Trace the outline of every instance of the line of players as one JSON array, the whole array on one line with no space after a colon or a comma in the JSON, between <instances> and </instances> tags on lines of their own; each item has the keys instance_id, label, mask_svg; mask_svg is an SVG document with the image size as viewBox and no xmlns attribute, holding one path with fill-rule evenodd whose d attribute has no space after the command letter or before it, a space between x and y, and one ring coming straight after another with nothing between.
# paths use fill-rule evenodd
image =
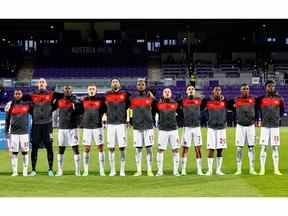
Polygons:
<instances>
[{"instance_id":1,"label":"line of players","mask_svg":"<svg viewBox=\"0 0 288 216\"><path fill-rule=\"evenodd\" d=\"M94 140L98 148L100 176L105 176L104 167L105 158L102 119L105 112L107 116L107 145L109 152L110 176L116 176L115 163L115 149L118 144L120 155L120 176L125 176L125 169L127 138L127 125L132 125L134 140L136 166L137 170L134 176L142 176L142 149L146 147L147 157L147 176L153 176L152 167L152 148L154 141L154 134L153 130L155 114L159 115L159 131L158 140L157 163L158 170L156 176L163 176L164 155L167 145L171 145L173 157L173 176L186 175L187 154L193 140L195 149L197 174L203 176L201 154L202 138L200 126L200 112L205 108L208 112L207 148L208 152L208 170L204 175L213 175L214 152L216 151L216 175L222 175L223 151L227 148L226 131L226 109L235 110L237 121L235 143L237 147L236 154L237 168L236 175L240 175L242 168L242 155L244 144L248 145L249 172L252 176L257 174L254 169L255 153L254 147L256 138L255 133L255 127L261 119L260 143L261 147L260 158L260 175L265 175L265 166L267 145L271 144L274 169L275 175L282 175L279 170L279 150L280 140L279 123L284 111L284 102L275 90L275 85L271 80L265 83L265 95L257 99L249 95L249 85L243 84L240 88L240 96L230 101L226 100L222 93L220 86L214 87L210 97L202 99L197 97L194 85L188 85L186 89L186 96L176 101L172 99L172 91L168 88L164 88L162 98L157 100L151 92L146 89L145 80L137 80L137 90L131 94L121 89L119 79L111 79L111 90L106 93L104 97L100 97L97 93L96 85L89 85L87 89L88 94L84 99L80 100L73 94L71 86L64 86L63 93L59 93L47 90L47 84L45 79L39 79L38 84L38 90L28 95L23 95L21 89L15 89L14 98L5 108L7 113L6 124L6 131L11 153L12 176L17 176L18 153L20 148L23 155L23 176L28 176L28 160L29 142L28 115L32 114L32 131L31 135L32 147L31 157L32 169L30 176L37 176L36 167L38 149L42 144L47 150L47 156L49 168L48 175L53 177L53 151L51 138L52 128L52 112L59 109L58 143L59 151L57 156L58 166L57 176L63 176L64 153L67 146L72 146L74 154L75 175L80 177L79 124L83 129L83 143L84 147L83 158L84 176L88 176L91 145ZM180 142L178 135L177 117L184 127L184 135ZM132 116L127 115L128 107L133 111ZM180 146L182 146L181 159L180 163Z\"/></svg>"}]
</instances>

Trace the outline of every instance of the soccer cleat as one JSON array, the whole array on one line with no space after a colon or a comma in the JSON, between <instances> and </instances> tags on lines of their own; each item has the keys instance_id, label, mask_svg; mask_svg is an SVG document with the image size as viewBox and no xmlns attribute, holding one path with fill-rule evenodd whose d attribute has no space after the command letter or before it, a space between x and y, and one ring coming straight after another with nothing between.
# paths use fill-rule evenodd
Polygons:
<instances>
[{"instance_id":1,"label":"soccer cleat","mask_svg":"<svg viewBox=\"0 0 288 216\"><path fill-rule=\"evenodd\" d=\"M284 175L278 170L274 170L274 174L277 175Z\"/></svg>"},{"instance_id":2,"label":"soccer cleat","mask_svg":"<svg viewBox=\"0 0 288 216\"><path fill-rule=\"evenodd\" d=\"M24 167L23 172L23 176L26 176L24 177L28 176L28 169L25 169Z\"/></svg>"},{"instance_id":3,"label":"soccer cleat","mask_svg":"<svg viewBox=\"0 0 288 216\"><path fill-rule=\"evenodd\" d=\"M237 170L234 174L235 175L241 175L242 174L241 170Z\"/></svg>"},{"instance_id":4,"label":"soccer cleat","mask_svg":"<svg viewBox=\"0 0 288 216\"><path fill-rule=\"evenodd\" d=\"M197 171L197 175L199 176L203 176L204 174L201 169Z\"/></svg>"},{"instance_id":5,"label":"soccer cleat","mask_svg":"<svg viewBox=\"0 0 288 216\"><path fill-rule=\"evenodd\" d=\"M36 171L32 171L29 176L36 176L37 175Z\"/></svg>"},{"instance_id":6,"label":"soccer cleat","mask_svg":"<svg viewBox=\"0 0 288 216\"><path fill-rule=\"evenodd\" d=\"M82 175L82 176L86 176L85 177L89 175L88 171L84 171Z\"/></svg>"},{"instance_id":7,"label":"soccer cleat","mask_svg":"<svg viewBox=\"0 0 288 216\"><path fill-rule=\"evenodd\" d=\"M106 176L104 170L102 173L101 171L99 175L102 176Z\"/></svg>"},{"instance_id":8,"label":"soccer cleat","mask_svg":"<svg viewBox=\"0 0 288 216\"><path fill-rule=\"evenodd\" d=\"M13 176L18 176L18 174L19 173L16 172L12 173L11 177L12 176L15 177Z\"/></svg>"},{"instance_id":9,"label":"soccer cleat","mask_svg":"<svg viewBox=\"0 0 288 216\"><path fill-rule=\"evenodd\" d=\"M260 170L259 175L263 175L261 176L265 175L265 170L263 169L264 170Z\"/></svg>"},{"instance_id":10,"label":"soccer cleat","mask_svg":"<svg viewBox=\"0 0 288 216\"><path fill-rule=\"evenodd\" d=\"M221 170L217 170L219 171L216 171L216 175L220 175L219 176L225 175Z\"/></svg>"},{"instance_id":11,"label":"soccer cleat","mask_svg":"<svg viewBox=\"0 0 288 216\"><path fill-rule=\"evenodd\" d=\"M125 176L125 172L120 172L120 176Z\"/></svg>"},{"instance_id":12,"label":"soccer cleat","mask_svg":"<svg viewBox=\"0 0 288 216\"><path fill-rule=\"evenodd\" d=\"M249 172L250 175L257 175L257 172L253 169L252 168Z\"/></svg>"},{"instance_id":13,"label":"soccer cleat","mask_svg":"<svg viewBox=\"0 0 288 216\"><path fill-rule=\"evenodd\" d=\"M138 172L138 171L132 176L142 176L142 172Z\"/></svg>"},{"instance_id":14,"label":"soccer cleat","mask_svg":"<svg viewBox=\"0 0 288 216\"><path fill-rule=\"evenodd\" d=\"M54 176L54 174L52 170L49 170L48 172L48 176L51 176L49 177Z\"/></svg>"},{"instance_id":15,"label":"soccer cleat","mask_svg":"<svg viewBox=\"0 0 288 216\"><path fill-rule=\"evenodd\" d=\"M81 176L80 171L75 171L75 176Z\"/></svg>"},{"instance_id":16,"label":"soccer cleat","mask_svg":"<svg viewBox=\"0 0 288 216\"><path fill-rule=\"evenodd\" d=\"M187 174L185 170L182 170L181 173L182 176L186 176Z\"/></svg>"},{"instance_id":17,"label":"soccer cleat","mask_svg":"<svg viewBox=\"0 0 288 216\"><path fill-rule=\"evenodd\" d=\"M109 176L116 176L116 172L110 172Z\"/></svg>"},{"instance_id":18,"label":"soccer cleat","mask_svg":"<svg viewBox=\"0 0 288 216\"><path fill-rule=\"evenodd\" d=\"M58 170L56 176L62 176L63 175L63 171L62 170Z\"/></svg>"},{"instance_id":19,"label":"soccer cleat","mask_svg":"<svg viewBox=\"0 0 288 216\"><path fill-rule=\"evenodd\" d=\"M159 170L156 175L157 176L163 176L163 172L159 172Z\"/></svg>"},{"instance_id":20,"label":"soccer cleat","mask_svg":"<svg viewBox=\"0 0 288 216\"><path fill-rule=\"evenodd\" d=\"M177 172L173 173L174 176L179 176L181 175Z\"/></svg>"},{"instance_id":21,"label":"soccer cleat","mask_svg":"<svg viewBox=\"0 0 288 216\"><path fill-rule=\"evenodd\" d=\"M153 172L150 170L147 171L147 176L154 176Z\"/></svg>"},{"instance_id":22,"label":"soccer cleat","mask_svg":"<svg viewBox=\"0 0 288 216\"><path fill-rule=\"evenodd\" d=\"M210 171L209 169L205 174L205 176L212 176L213 172L212 174L212 170Z\"/></svg>"}]
</instances>

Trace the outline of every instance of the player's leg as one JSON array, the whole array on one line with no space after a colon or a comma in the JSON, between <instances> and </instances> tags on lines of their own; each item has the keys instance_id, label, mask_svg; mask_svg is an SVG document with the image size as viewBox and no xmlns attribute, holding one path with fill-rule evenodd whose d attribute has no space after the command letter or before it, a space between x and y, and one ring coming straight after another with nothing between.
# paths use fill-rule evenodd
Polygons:
<instances>
[{"instance_id":1,"label":"player's leg","mask_svg":"<svg viewBox=\"0 0 288 216\"><path fill-rule=\"evenodd\" d=\"M213 173L213 166L214 156L214 152L216 148L216 133L214 129L208 128L207 131L207 142L208 156L207 160L208 164L208 170L206 174L204 175L211 176Z\"/></svg>"},{"instance_id":2,"label":"player's leg","mask_svg":"<svg viewBox=\"0 0 288 216\"><path fill-rule=\"evenodd\" d=\"M115 164L115 153L116 135L116 131L114 125L109 125L108 123L107 130L107 145L109 149L109 156L110 172L109 176L114 176L116 175Z\"/></svg>"},{"instance_id":3,"label":"player's leg","mask_svg":"<svg viewBox=\"0 0 288 216\"><path fill-rule=\"evenodd\" d=\"M157 161L157 168L158 170L156 176L163 176L163 171L164 157L164 153L167 148L167 144L169 139L169 136L167 132L165 131L159 130L158 139L158 144Z\"/></svg>"},{"instance_id":4,"label":"player's leg","mask_svg":"<svg viewBox=\"0 0 288 216\"><path fill-rule=\"evenodd\" d=\"M58 167L57 172L57 176L61 176L63 175L63 171L64 155L66 143L68 138L67 134L67 130L65 129L58 129L58 144L59 148L57 156L57 163Z\"/></svg>"},{"instance_id":5,"label":"player's leg","mask_svg":"<svg viewBox=\"0 0 288 216\"><path fill-rule=\"evenodd\" d=\"M11 161L12 175L10 176L18 176L18 156L20 141L20 135L15 134L11 134L11 150L12 152L11 157Z\"/></svg>"},{"instance_id":6,"label":"player's leg","mask_svg":"<svg viewBox=\"0 0 288 216\"><path fill-rule=\"evenodd\" d=\"M19 135L20 137L20 145L23 158L23 176L28 176L28 172L29 158L28 151L29 153L29 135L27 134L22 134L24 135Z\"/></svg>"},{"instance_id":7,"label":"player's leg","mask_svg":"<svg viewBox=\"0 0 288 216\"><path fill-rule=\"evenodd\" d=\"M81 159L79 149L79 145L76 145L72 146L72 148L74 156L74 162L75 172L75 176L79 176L81 175L80 172L80 161Z\"/></svg>"},{"instance_id":8,"label":"player's leg","mask_svg":"<svg viewBox=\"0 0 288 216\"><path fill-rule=\"evenodd\" d=\"M104 171L105 164L105 157L104 148L103 129L101 128L97 129L93 129L93 138L97 146L98 150L99 169L99 175L101 176L105 176L105 169Z\"/></svg>"},{"instance_id":9,"label":"player's leg","mask_svg":"<svg viewBox=\"0 0 288 216\"><path fill-rule=\"evenodd\" d=\"M279 169L279 155L280 137L280 133L279 128L271 128L271 141L272 151L272 155L274 170L274 174L277 175L282 175L282 174Z\"/></svg>"},{"instance_id":10,"label":"player's leg","mask_svg":"<svg viewBox=\"0 0 288 216\"><path fill-rule=\"evenodd\" d=\"M63 169L64 159L64 155L66 147L64 146L59 146L59 149L57 157L57 162L58 168L56 176L62 176L63 174Z\"/></svg>"},{"instance_id":11,"label":"player's leg","mask_svg":"<svg viewBox=\"0 0 288 216\"><path fill-rule=\"evenodd\" d=\"M237 124L236 129L235 143L236 147L236 157L237 169L235 175L241 175L242 171L242 166L243 148L245 143L246 133L245 127L241 126L242 125Z\"/></svg>"},{"instance_id":12,"label":"player's leg","mask_svg":"<svg viewBox=\"0 0 288 216\"><path fill-rule=\"evenodd\" d=\"M35 176L37 175L36 170L37 161L38 155L38 151L40 143L42 139L42 133L41 135L40 125L32 125L32 131L31 135L32 141L31 161L32 165L32 171L30 175L31 176Z\"/></svg>"},{"instance_id":13,"label":"player's leg","mask_svg":"<svg viewBox=\"0 0 288 216\"><path fill-rule=\"evenodd\" d=\"M186 175L186 170L187 162L188 158L187 157L190 145L191 145L191 136L192 136L191 132L191 128L185 127L184 129L184 133L182 143L181 161L181 175Z\"/></svg>"},{"instance_id":14,"label":"player's leg","mask_svg":"<svg viewBox=\"0 0 288 216\"><path fill-rule=\"evenodd\" d=\"M120 176L125 176L125 169L126 155L127 137L127 126L125 124L121 124L116 126L116 133L117 141L119 146L120 154Z\"/></svg>"},{"instance_id":15,"label":"player's leg","mask_svg":"<svg viewBox=\"0 0 288 216\"><path fill-rule=\"evenodd\" d=\"M180 157L179 153L180 143L178 132L177 130L173 131L170 131L169 140L170 138L170 143L172 148L173 160L173 174L174 176L178 176L180 175L178 171L179 169L179 165Z\"/></svg>"},{"instance_id":16,"label":"player's leg","mask_svg":"<svg viewBox=\"0 0 288 216\"><path fill-rule=\"evenodd\" d=\"M265 127L261 127L260 132L260 143L261 147L260 154L260 171L259 175L265 175L265 167L267 155L267 147L269 143L270 135L270 129Z\"/></svg>"},{"instance_id":17,"label":"player's leg","mask_svg":"<svg viewBox=\"0 0 288 216\"><path fill-rule=\"evenodd\" d=\"M136 174L135 172L134 176L141 176L142 174L142 155L142 150L144 143L144 132L139 130L133 130L134 140L135 154L136 170Z\"/></svg>"},{"instance_id":18,"label":"player's leg","mask_svg":"<svg viewBox=\"0 0 288 216\"><path fill-rule=\"evenodd\" d=\"M248 151L249 169L249 174L253 175L257 175L257 172L256 174L254 166L255 162L255 150L254 145L255 147L256 135L255 126L254 124L246 128L247 132L246 130L247 137Z\"/></svg>"},{"instance_id":19,"label":"player's leg","mask_svg":"<svg viewBox=\"0 0 288 216\"><path fill-rule=\"evenodd\" d=\"M147 165L147 176L154 176L153 172L152 171L152 166L153 154L152 147L154 143L154 131L153 129L149 129L149 130L144 131L144 141L146 149L147 157L146 155Z\"/></svg>"},{"instance_id":20,"label":"player's leg","mask_svg":"<svg viewBox=\"0 0 288 216\"><path fill-rule=\"evenodd\" d=\"M195 150L196 164L197 171L197 175L203 175L202 168L202 156L201 151L202 141L201 128L199 127L193 129L193 134Z\"/></svg>"},{"instance_id":21,"label":"player's leg","mask_svg":"<svg viewBox=\"0 0 288 216\"><path fill-rule=\"evenodd\" d=\"M47 151L47 157L49 169L48 172L48 176L54 176L53 169L53 161L54 157L53 152L53 145L51 137L52 137L52 126L50 123L45 125L40 125L42 126L41 128L43 136L43 142L45 147Z\"/></svg>"},{"instance_id":22,"label":"player's leg","mask_svg":"<svg viewBox=\"0 0 288 216\"><path fill-rule=\"evenodd\" d=\"M80 176L80 160L79 145L79 141L80 133L78 128L73 128L75 129L69 129L68 134L69 132L69 136L70 134L68 141L69 139L69 145L73 146L72 147L73 152L74 156L73 155L74 160L75 174L75 176Z\"/></svg>"},{"instance_id":23,"label":"player's leg","mask_svg":"<svg viewBox=\"0 0 288 216\"><path fill-rule=\"evenodd\" d=\"M83 176L88 176L89 174L89 168L90 154L92 138L92 129L88 129L84 128L83 131L83 143L84 147L83 158L83 165L84 171L82 175Z\"/></svg>"},{"instance_id":24,"label":"player's leg","mask_svg":"<svg viewBox=\"0 0 288 216\"><path fill-rule=\"evenodd\" d=\"M227 148L226 139L226 129L220 129L222 130L217 130L216 134L217 138L216 147L217 152L216 163L216 174L219 175L224 175L224 174L221 169L222 169L223 159L223 150Z\"/></svg>"}]
</instances>

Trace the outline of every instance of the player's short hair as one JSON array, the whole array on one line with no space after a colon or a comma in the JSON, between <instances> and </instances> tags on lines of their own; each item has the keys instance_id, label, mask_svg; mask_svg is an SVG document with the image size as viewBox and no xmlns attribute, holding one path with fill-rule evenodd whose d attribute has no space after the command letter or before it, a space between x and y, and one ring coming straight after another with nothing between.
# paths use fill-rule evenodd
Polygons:
<instances>
[{"instance_id":1,"label":"player's short hair","mask_svg":"<svg viewBox=\"0 0 288 216\"><path fill-rule=\"evenodd\" d=\"M240 86L240 88L244 87L245 86L250 86L246 83L242 83Z\"/></svg>"},{"instance_id":2,"label":"player's short hair","mask_svg":"<svg viewBox=\"0 0 288 216\"><path fill-rule=\"evenodd\" d=\"M265 89L267 85L270 84L274 84L276 83L272 80L269 80L265 82Z\"/></svg>"},{"instance_id":3,"label":"player's short hair","mask_svg":"<svg viewBox=\"0 0 288 216\"><path fill-rule=\"evenodd\" d=\"M47 83L46 79L42 77L43 78L39 78L38 82L41 81L41 80L46 82Z\"/></svg>"},{"instance_id":4,"label":"player's short hair","mask_svg":"<svg viewBox=\"0 0 288 216\"><path fill-rule=\"evenodd\" d=\"M120 83L120 78L118 77L112 77L110 80L111 83L113 80L118 80Z\"/></svg>"},{"instance_id":5,"label":"player's short hair","mask_svg":"<svg viewBox=\"0 0 288 216\"><path fill-rule=\"evenodd\" d=\"M212 90L214 90L216 88L220 88L222 91L222 87L220 85L216 85L214 86L213 86Z\"/></svg>"},{"instance_id":6,"label":"player's short hair","mask_svg":"<svg viewBox=\"0 0 288 216\"><path fill-rule=\"evenodd\" d=\"M89 83L87 86L87 87L92 86L96 86L96 83Z\"/></svg>"},{"instance_id":7,"label":"player's short hair","mask_svg":"<svg viewBox=\"0 0 288 216\"><path fill-rule=\"evenodd\" d=\"M191 84L188 84L186 87L186 91L188 88L189 87L194 87L195 89L195 86Z\"/></svg>"},{"instance_id":8,"label":"player's short hair","mask_svg":"<svg viewBox=\"0 0 288 216\"><path fill-rule=\"evenodd\" d=\"M15 88L14 92L19 91L23 92L22 91L18 86L17 88Z\"/></svg>"}]
</instances>

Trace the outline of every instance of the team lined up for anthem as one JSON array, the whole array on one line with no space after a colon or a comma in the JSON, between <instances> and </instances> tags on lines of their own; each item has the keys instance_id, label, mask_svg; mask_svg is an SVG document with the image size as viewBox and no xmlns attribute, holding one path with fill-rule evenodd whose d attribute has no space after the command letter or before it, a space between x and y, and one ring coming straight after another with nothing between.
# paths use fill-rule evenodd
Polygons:
<instances>
[{"instance_id":1,"label":"team lined up for anthem","mask_svg":"<svg viewBox=\"0 0 288 216\"><path fill-rule=\"evenodd\" d=\"M275 175L282 175L279 169L279 150L280 140L279 123L284 111L284 101L277 93L273 81L268 81L265 85L265 95L258 98L250 97L248 84L242 84L240 88L240 96L230 101L226 100L222 93L220 85L214 87L211 96L204 99L197 97L195 87L189 84L186 89L186 96L176 101L172 99L171 89L165 87L161 99L157 100L151 92L146 89L145 80L137 80L137 91L130 94L120 88L120 81L116 79L111 80L111 90L101 97L96 92L96 85L92 84L87 87L88 95L81 100L73 95L71 86L64 86L63 93L54 92L47 90L47 84L45 79L39 79L37 91L23 96L21 89L15 89L13 100L7 104L5 110L7 114L5 128L11 154L12 176L17 176L18 152L21 151L23 156L23 176L28 176L29 129L28 124L29 114L32 114L32 127L31 134L32 150L31 154L32 168L31 176L37 176L36 168L38 148L42 145L46 148L49 168L48 175L53 177L53 150L51 138L52 128L52 112L59 109L58 143L59 151L57 156L58 166L57 176L63 176L63 168L64 154L66 146L72 146L74 155L75 175L80 177L79 124L83 129L83 143L84 147L83 158L83 171L82 176L88 176L91 145L93 139L98 148L99 156L99 170L100 176L105 176L104 167L105 160L102 121L105 112L107 116L107 145L109 152L110 176L116 176L115 163L115 148L117 144L120 151L120 176L125 176L125 164L127 141L127 125L131 124L133 128L136 166L137 170L134 176L142 176L142 149L145 148L147 152L147 176L153 176L152 167L152 148L154 141L153 129L154 125L154 117L158 112L159 120L159 129L157 159L158 170L156 176L162 176L164 155L167 145L171 145L173 157L173 176L186 175L187 153L193 142L195 148L197 175L213 175L214 152L216 151L216 175L222 175L223 151L227 148L226 131L226 110L230 109L236 112L237 123L235 141L237 147L236 154L237 168L236 175L240 175L242 168L242 150L246 143L248 147L249 171L250 175L257 175L254 168L255 154L254 146L256 138L255 127L261 119L260 143L261 147L260 158L260 170L259 175L265 175L266 150L269 143L272 147L272 155ZM200 112L203 108L207 110L209 115L207 137L208 161L208 171L204 174L202 170L201 151L202 139L200 125ZM177 115L183 120L184 134L180 142L178 135ZM128 107L134 112L132 118L127 117ZM182 145L181 158L179 150Z\"/></svg>"}]
</instances>

